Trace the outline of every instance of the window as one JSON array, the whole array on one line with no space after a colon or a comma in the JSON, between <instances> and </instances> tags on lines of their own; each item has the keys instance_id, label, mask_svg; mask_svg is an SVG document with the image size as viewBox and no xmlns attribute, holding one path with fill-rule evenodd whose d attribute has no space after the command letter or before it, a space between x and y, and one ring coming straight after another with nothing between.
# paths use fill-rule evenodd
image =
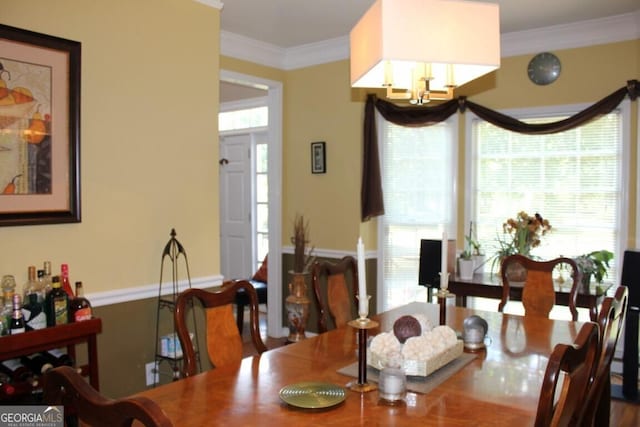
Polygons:
<instances>
[{"instance_id":1,"label":"window","mask_svg":"<svg viewBox=\"0 0 640 427\"><path fill-rule=\"evenodd\" d=\"M256 243L254 252L256 256L255 260L259 268L268 252L268 168L268 144L266 140L266 133L263 138L256 138L255 154L255 187L256 191L255 206L256 215L255 232Z\"/></svg>"},{"instance_id":2,"label":"window","mask_svg":"<svg viewBox=\"0 0 640 427\"><path fill-rule=\"evenodd\" d=\"M225 131L243 129L267 126L268 124L268 106L262 106L247 109L219 112L219 131Z\"/></svg>"},{"instance_id":3,"label":"window","mask_svg":"<svg viewBox=\"0 0 640 427\"><path fill-rule=\"evenodd\" d=\"M418 272L420 239L441 239L443 225L451 237L456 222L454 185L457 174L457 120L456 115L446 122L426 127L403 127L387 122L378 114L382 183L385 211L385 215L378 219L380 241L379 272L378 311L386 310L417 299L426 300L426 288L418 286Z\"/></svg>"},{"instance_id":4,"label":"window","mask_svg":"<svg viewBox=\"0 0 640 427\"><path fill-rule=\"evenodd\" d=\"M502 234L502 225L507 218L512 218L521 210L532 215L537 212L550 221L553 228L533 254L547 260L561 255L571 257L595 250L606 249L612 251L619 259L626 242L625 195L627 191L627 167L623 160L628 158L624 126L628 121L628 102L621 104L621 108L578 128L550 135L524 135L502 129L476 118L468 119L471 151L467 186L469 193L468 219L473 221L477 236L488 258L497 250L496 237ZM563 111L549 111L545 114L527 113L507 114L529 123L557 121L574 114L582 108ZM616 280L615 264L607 279ZM491 263L486 263L484 271L491 271Z\"/></svg>"}]
</instances>

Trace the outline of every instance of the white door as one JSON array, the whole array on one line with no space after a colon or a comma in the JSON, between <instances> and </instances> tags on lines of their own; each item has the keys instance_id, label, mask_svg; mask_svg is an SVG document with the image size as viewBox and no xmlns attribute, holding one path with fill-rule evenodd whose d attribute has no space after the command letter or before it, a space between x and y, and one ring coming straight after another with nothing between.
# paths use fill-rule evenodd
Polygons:
<instances>
[{"instance_id":1,"label":"white door","mask_svg":"<svg viewBox=\"0 0 640 427\"><path fill-rule=\"evenodd\" d=\"M252 264L251 189L251 133L226 136L220 136L220 193L221 261L221 271L225 279L247 279L251 277L254 269Z\"/></svg>"}]
</instances>

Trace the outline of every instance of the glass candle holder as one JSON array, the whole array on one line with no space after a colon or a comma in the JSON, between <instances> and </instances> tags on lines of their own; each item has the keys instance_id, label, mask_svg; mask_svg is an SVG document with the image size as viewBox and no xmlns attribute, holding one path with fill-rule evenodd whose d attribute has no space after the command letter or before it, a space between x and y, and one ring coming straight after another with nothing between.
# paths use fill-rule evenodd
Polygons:
<instances>
[{"instance_id":1,"label":"glass candle holder","mask_svg":"<svg viewBox=\"0 0 640 427\"><path fill-rule=\"evenodd\" d=\"M406 392L406 376L403 369L387 367L382 369L379 375L379 397L383 400L391 403L400 401L404 399Z\"/></svg>"}]
</instances>

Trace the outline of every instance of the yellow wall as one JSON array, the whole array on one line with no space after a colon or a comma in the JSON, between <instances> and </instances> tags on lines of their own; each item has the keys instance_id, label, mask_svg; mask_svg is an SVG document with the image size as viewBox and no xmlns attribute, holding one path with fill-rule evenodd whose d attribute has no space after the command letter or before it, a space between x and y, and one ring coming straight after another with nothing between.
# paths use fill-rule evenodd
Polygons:
<instances>
[{"instance_id":1,"label":"yellow wall","mask_svg":"<svg viewBox=\"0 0 640 427\"><path fill-rule=\"evenodd\" d=\"M283 244L287 246L291 233L289 225L296 212L302 213L311 221L311 243L318 248L353 251L358 234L364 237L367 251L377 248L376 220L360 223L360 184L362 169L362 124L365 95L371 90L350 89L348 79L349 60L284 72L283 187ZM471 100L493 109L511 109L563 104L591 104L625 85L627 80L640 78L640 39L590 47L555 51L562 62L561 77L550 86L537 86L529 81L526 71L531 55L504 58L499 70L456 90L456 96L466 95ZM629 203L630 211L629 246L634 246L636 184L637 102L633 102L631 114L631 163ZM327 175L312 175L310 171L310 149L308 144L313 141L327 141ZM223 57L221 67L266 78L265 68L246 62L235 62ZM464 184L464 115L460 115L459 182ZM464 206L464 189L460 187L458 206L461 213ZM462 236L464 218L459 216L458 233Z\"/></svg>"},{"instance_id":2,"label":"yellow wall","mask_svg":"<svg viewBox=\"0 0 640 427\"><path fill-rule=\"evenodd\" d=\"M116 0L106 1L60 0L53 2L34 0L2 0L0 23L82 42L81 97L81 182L82 222L78 224L0 227L0 274L14 274L19 284L24 283L28 265L41 266L44 260L52 261L55 273L60 263L69 263L72 280L84 280L87 293L158 283L162 250L173 227L187 250L192 277L219 274L218 170L216 161L218 152L217 121L219 90L219 10L188 0Z\"/></svg>"}]
</instances>

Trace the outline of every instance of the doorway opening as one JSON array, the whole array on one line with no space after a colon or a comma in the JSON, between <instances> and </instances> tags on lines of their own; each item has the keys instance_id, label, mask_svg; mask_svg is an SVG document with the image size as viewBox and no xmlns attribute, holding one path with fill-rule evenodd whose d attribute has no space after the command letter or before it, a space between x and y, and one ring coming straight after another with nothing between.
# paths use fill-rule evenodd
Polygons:
<instances>
[{"instance_id":1,"label":"doorway opening","mask_svg":"<svg viewBox=\"0 0 640 427\"><path fill-rule=\"evenodd\" d=\"M220 70L220 97L220 164L220 187L221 269L225 277L232 271L230 265L242 266L243 277L251 277L268 253L268 276L267 329L268 335L275 338L286 336L288 332L282 321L281 227L282 147L282 83L228 71ZM226 118L222 118L223 113L245 110L240 120L249 120L242 125L235 124L235 130L222 130ZM228 167L232 160L230 156L235 156L234 167L241 165L239 170L234 171ZM243 221L226 221L225 216ZM239 232L242 237L232 236L232 232ZM266 126L263 115L266 106ZM235 254L242 254L234 260Z\"/></svg>"}]
</instances>

